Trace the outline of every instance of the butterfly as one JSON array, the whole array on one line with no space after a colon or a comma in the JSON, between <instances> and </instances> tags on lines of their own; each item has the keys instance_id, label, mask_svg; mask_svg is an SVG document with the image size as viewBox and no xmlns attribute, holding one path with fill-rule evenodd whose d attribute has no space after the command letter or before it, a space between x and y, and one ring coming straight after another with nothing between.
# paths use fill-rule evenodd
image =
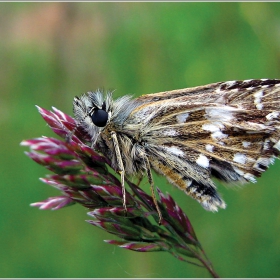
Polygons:
<instances>
[{"instance_id":1,"label":"butterfly","mask_svg":"<svg viewBox=\"0 0 280 280\"><path fill-rule=\"evenodd\" d=\"M272 79L247 80L219 82L195 87L143 95L137 98L126 95L115 100L112 97L112 92L103 93L102 91L89 92L74 98L73 105L74 115L78 126L82 127L91 137L91 146L108 158L113 169L120 173L125 208L125 191L124 182L125 176L143 176L147 175L160 221L162 217L154 193L154 184L151 170L166 177L171 184L177 187L196 200L207 210L214 211L227 206L217 192L215 184L212 179L216 178L226 183L241 184L247 182L254 182L280 154L280 80Z\"/></svg>"}]
</instances>

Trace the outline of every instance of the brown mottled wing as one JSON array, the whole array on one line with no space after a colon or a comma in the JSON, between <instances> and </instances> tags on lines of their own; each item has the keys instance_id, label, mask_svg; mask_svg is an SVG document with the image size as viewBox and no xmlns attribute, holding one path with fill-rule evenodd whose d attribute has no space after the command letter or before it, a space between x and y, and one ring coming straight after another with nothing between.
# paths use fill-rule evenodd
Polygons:
<instances>
[{"instance_id":1,"label":"brown mottled wing","mask_svg":"<svg viewBox=\"0 0 280 280\"><path fill-rule=\"evenodd\" d=\"M224 208L225 204L216 192L216 188L210 176L213 176L223 181L240 183L248 181L255 182L255 176L260 176L279 154L280 146L280 80L271 80L264 79L260 80L233 81L213 84L198 87L146 95L142 96L137 99L142 104L132 112L127 121L127 128L131 128L133 124L138 123L137 127L140 131L139 140L143 143L152 167L159 173L165 175L169 181L197 200L208 210L216 211L218 206Z\"/></svg>"}]
</instances>

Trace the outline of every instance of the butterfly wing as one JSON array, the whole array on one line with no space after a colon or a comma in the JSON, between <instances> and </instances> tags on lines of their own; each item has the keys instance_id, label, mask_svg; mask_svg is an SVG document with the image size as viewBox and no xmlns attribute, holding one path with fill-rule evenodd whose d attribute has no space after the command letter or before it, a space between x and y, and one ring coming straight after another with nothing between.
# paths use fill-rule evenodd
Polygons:
<instances>
[{"instance_id":1,"label":"butterfly wing","mask_svg":"<svg viewBox=\"0 0 280 280\"><path fill-rule=\"evenodd\" d=\"M216 211L218 207L224 208L225 204L216 191L216 187L211 178L212 176L226 182L242 183L248 181L255 182L255 176L260 176L279 154L280 146L280 80L270 80L265 79L261 80L232 81L173 91L144 95L136 99L138 106L133 110L124 124L124 130L138 132L138 138L144 145L146 153L153 169L167 178L172 183L200 202L208 210Z\"/></svg>"}]
</instances>

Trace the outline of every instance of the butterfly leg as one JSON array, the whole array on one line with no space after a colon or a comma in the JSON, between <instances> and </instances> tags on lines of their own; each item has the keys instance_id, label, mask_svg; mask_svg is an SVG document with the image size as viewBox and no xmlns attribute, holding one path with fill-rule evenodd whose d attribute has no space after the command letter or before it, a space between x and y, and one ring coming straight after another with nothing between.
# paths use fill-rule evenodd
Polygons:
<instances>
[{"instance_id":1,"label":"butterfly leg","mask_svg":"<svg viewBox=\"0 0 280 280\"><path fill-rule=\"evenodd\" d=\"M143 178L143 174L140 174L136 184L139 188L140 183L141 183Z\"/></svg>"},{"instance_id":2,"label":"butterfly leg","mask_svg":"<svg viewBox=\"0 0 280 280\"><path fill-rule=\"evenodd\" d=\"M151 191L153 200L154 203L159 216L159 224L161 224L163 219L162 217L162 213L161 212L155 195L154 184L153 180L152 175L150 164L148 159L146 155L144 153L140 155L144 160L146 168L148 179L150 186Z\"/></svg>"},{"instance_id":3,"label":"butterfly leg","mask_svg":"<svg viewBox=\"0 0 280 280\"><path fill-rule=\"evenodd\" d=\"M121 154L119 147L117 136L115 132L113 131L112 130L111 135L113 142L114 148L116 155L117 162L119 170L118 171L120 174L121 178L121 182L123 198L123 205L125 212L127 212L126 201L126 195L124 177L125 173L122 159Z\"/></svg>"}]
</instances>

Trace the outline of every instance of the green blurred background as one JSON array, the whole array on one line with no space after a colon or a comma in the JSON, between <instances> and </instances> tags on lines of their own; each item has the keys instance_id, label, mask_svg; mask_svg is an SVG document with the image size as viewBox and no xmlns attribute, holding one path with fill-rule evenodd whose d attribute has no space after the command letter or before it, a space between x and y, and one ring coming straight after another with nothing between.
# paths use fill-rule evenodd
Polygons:
<instances>
[{"instance_id":1,"label":"green blurred background","mask_svg":"<svg viewBox=\"0 0 280 280\"><path fill-rule=\"evenodd\" d=\"M82 207L74 206L57 211L39 211L28 204L60 194L55 190L41 182L37 179L49 172L23 155L26 148L18 145L22 140L42 136L54 136L36 110L35 104L48 109L54 106L72 115L72 101L74 96L99 87L106 89L116 89L115 97L125 94L138 95L199 85L228 80L258 78L280 78L280 3L88 3L0 3L0 49L1 69L0 80L1 90L0 110L1 132L1 206L0 277L77 277L123 277L127 278L208 277L208 271L179 261L167 253L138 253L124 250L107 244L101 240L114 237L84 222L89 218ZM167 184L165 180L156 176L156 183L162 190L170 193L188 215L205 250L219 275L223 277L280 277L280 239L279 174L280 162L278 161L259 179L257 185L250 184L245 187L230 189L219 185L219 190L229 206L215 214L207 212L197 203L177 189Z\"/></svg>"}]
</instances>

